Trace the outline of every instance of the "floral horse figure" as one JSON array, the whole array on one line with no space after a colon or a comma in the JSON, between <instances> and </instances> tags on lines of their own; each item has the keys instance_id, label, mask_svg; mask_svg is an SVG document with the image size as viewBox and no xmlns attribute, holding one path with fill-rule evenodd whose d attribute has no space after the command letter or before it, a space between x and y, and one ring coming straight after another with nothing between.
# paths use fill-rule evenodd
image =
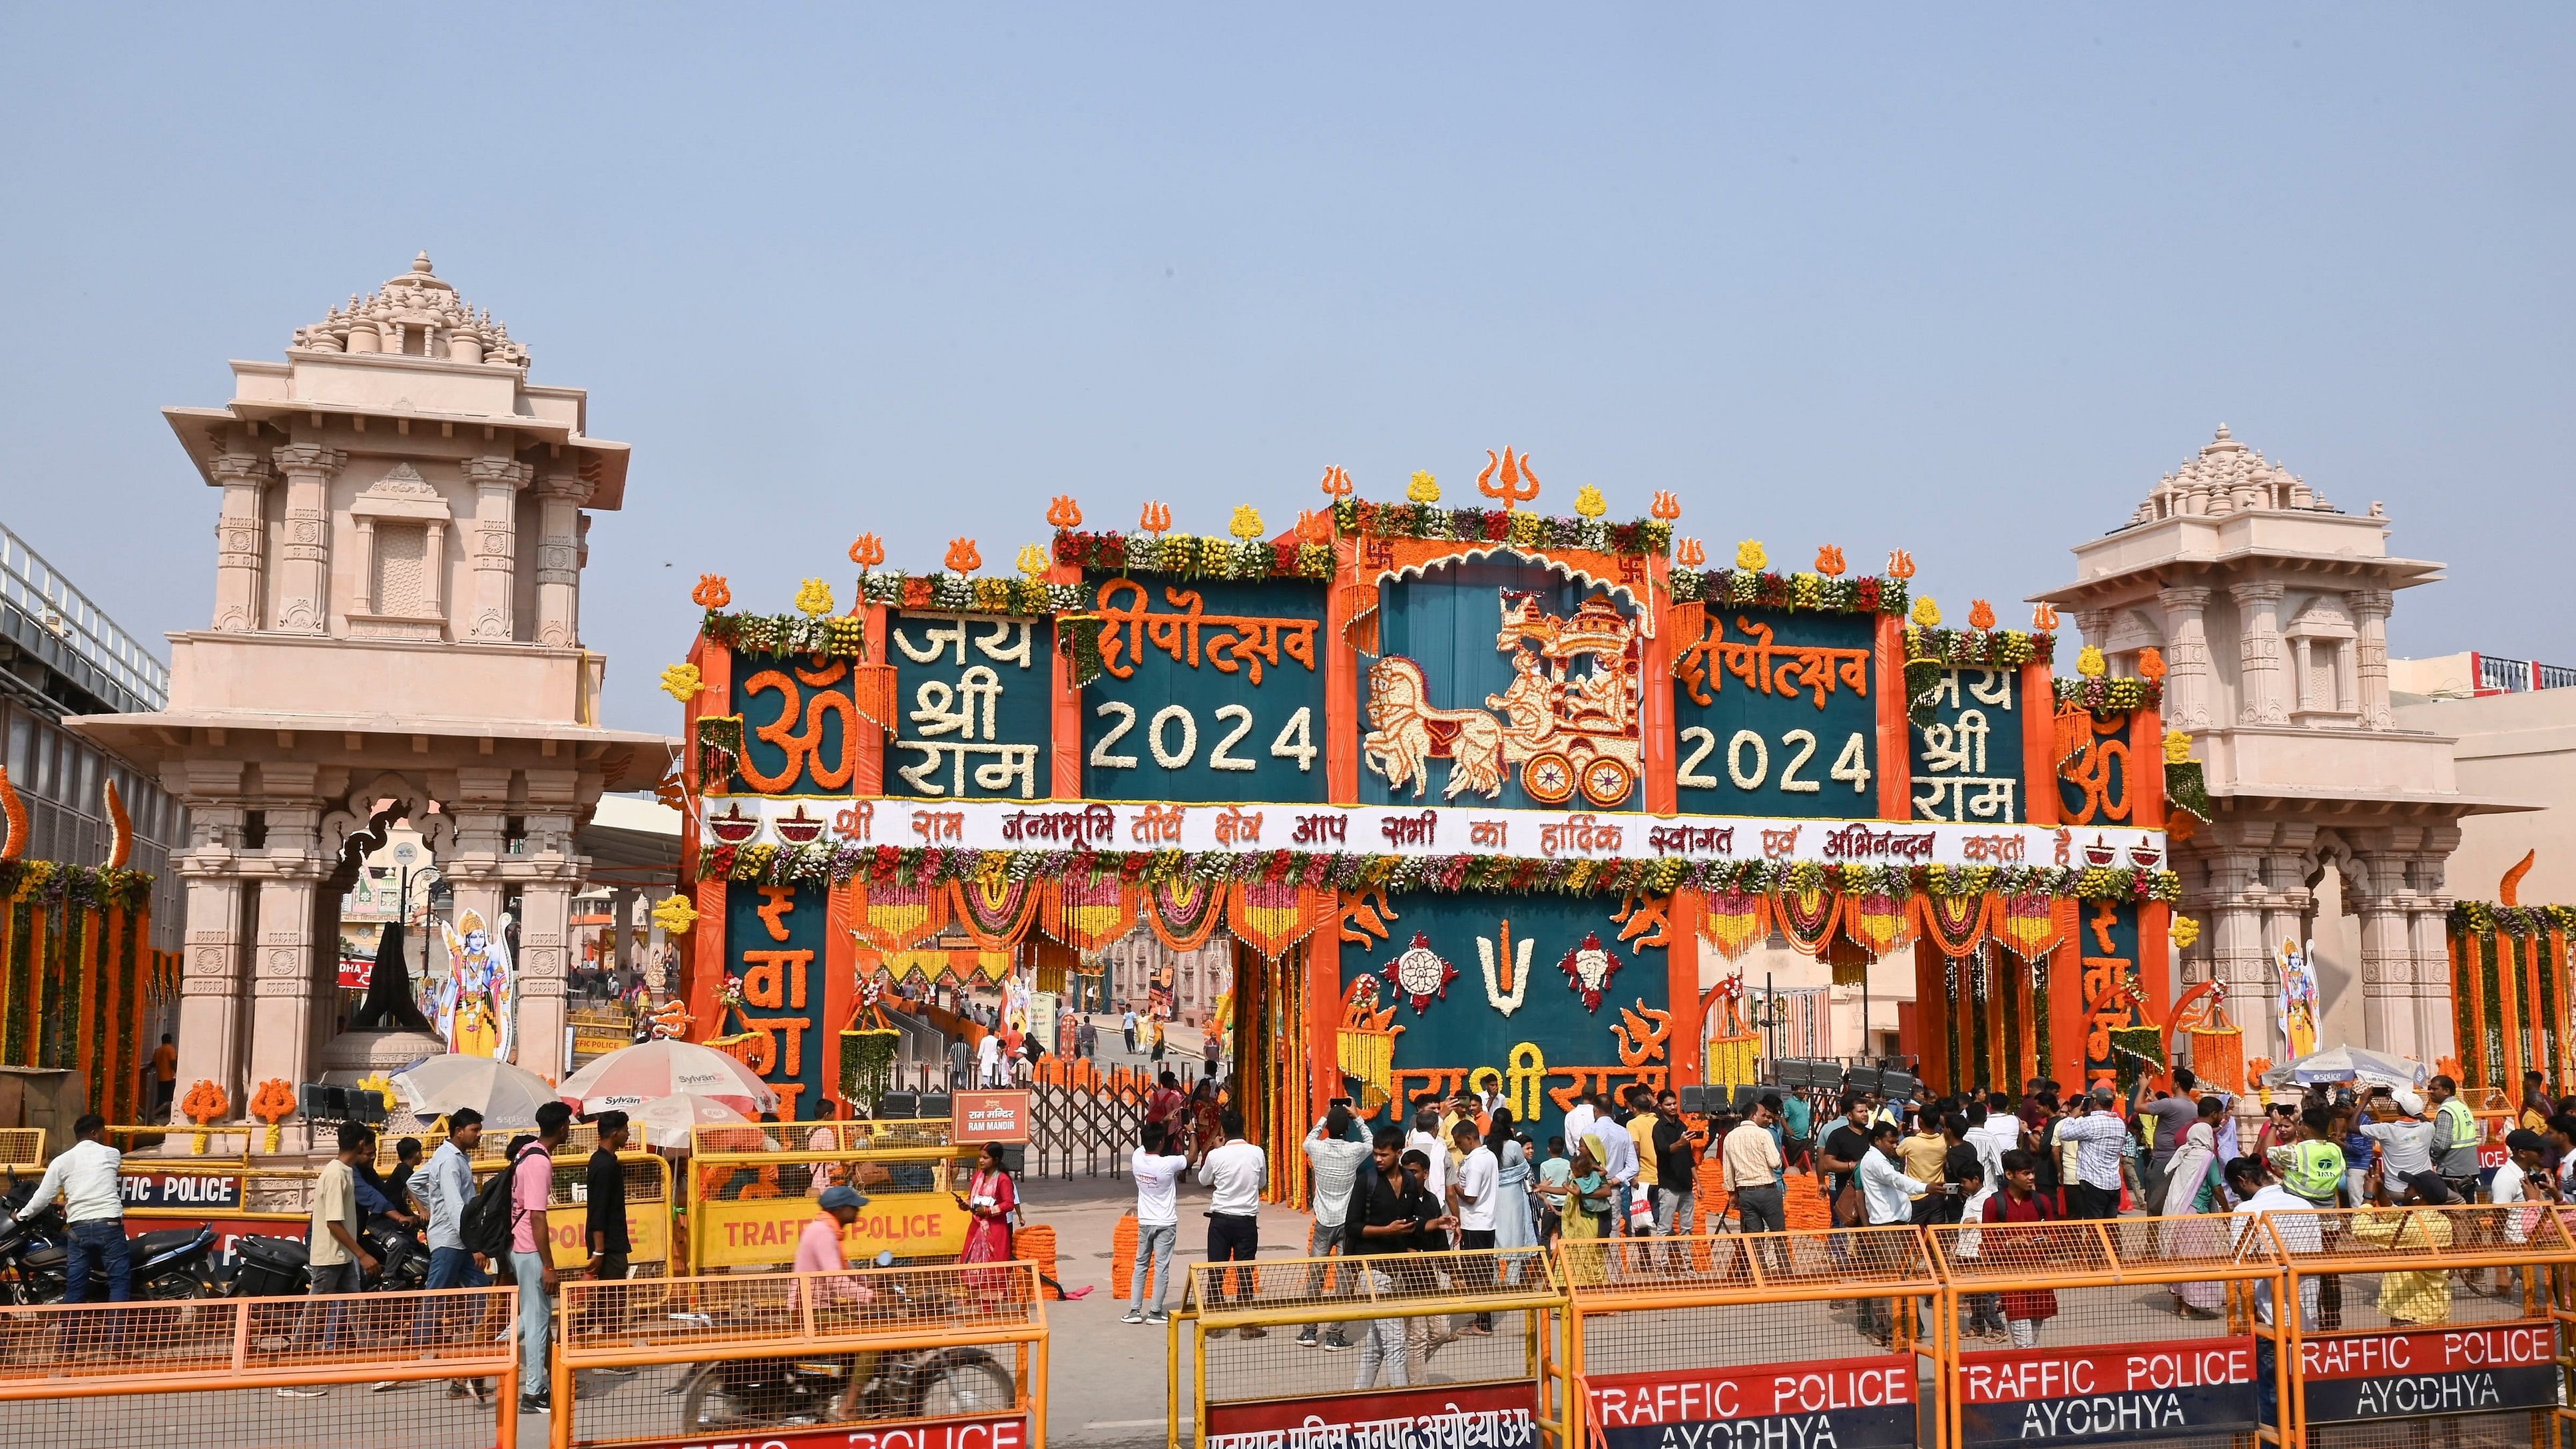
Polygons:
<instances>
[{"instance_id":1,"label":"floral horse figure","mask_svg":"<svg viewBox=\"0 0 2576 1449\"><path fill-rule=\"evenodd\" d=\"M1477 709L1440 709L1429 705L1425 675L1411 659L1388 654L1370 668L1368 714L1373 727L1361 741L1372 768L1385 777L1391 790L1399 791L1410 783L1417 798L1424 793L1430 759L1449 759L1453 764L1442 796L1444 800L1471 789L1491 798L1500 795L1505 767L1502 724L1493 715Z\"/></svg>"}]
</instances>

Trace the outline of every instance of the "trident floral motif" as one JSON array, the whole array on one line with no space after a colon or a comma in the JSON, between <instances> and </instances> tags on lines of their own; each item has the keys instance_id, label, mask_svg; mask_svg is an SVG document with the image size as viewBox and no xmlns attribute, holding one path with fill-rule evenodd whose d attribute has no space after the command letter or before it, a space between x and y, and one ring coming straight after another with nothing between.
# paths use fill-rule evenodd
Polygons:
<instances>
[{"instance_id":1,"label":"trident floral motif","mask_svg":"<svg viewBox=\"0 0 2576 1449\"><path fill-rule=\"evenodd\" d=\"M1149 501L1142 506L1139 525L1142 530L1158 537L1170 529L1172 525L1172 513L1168 503Z\"/></svg>"},{"instance_id":2,"label":"trident floral motif","mask_svg":"<svg viewBox=\"0 0 2576 1449\"><path fill-rule=\"evenodd\" d=\"M2051 604L2040 603L2033 610L2033 627L2036 632L2053 632L2059 625L2058 614Z\"/></svg>"},{"instance_id":3,"label":"trident floral motif","mask_svg":"<svg viewBox=\"0 0 2576 1449\"><path fill-rule=\"evenodd\" d=\"M960 538L951 541L943 561L948 570L961 574L970 573L981 566L982 560L975 541L970 538Z\"/></svg>"},{"instance_id":4,"label":"trident floral motif","mask_svg":"<svg viewBox=\"0 0 2576 1449\"><path fill-rule=\"evenodd\" d=\"M1514 509L1521 503L1533 500L1540 493L1540 484L1525 455L1517 456L1507 447L1498 460L1492 450L1488 450L1489 464L1478 477L1479 492L1484 496L1501 500L1506 511Z\"/></svg>"},{"instance_id":5,"label":"trident floral motif","mask_svg":"<svg viewBox=\"0 0 2576 1449\"><path fill-rule=\"evenodd\" d=\"M1915 573L1915 565L1908 550L1901 549L1891 550L1887 571L1890 576L1902 579L1910 579Z\"/></svg>"},{"instance_id":6,"label":"trident floral motif","mask_svg":"<svg viewBox=\"0 0 2576 1449\"><path fill-rule=\"evenodd\" d=\"M1432 1000L1445 1000L1446 986L1459 975L1454 966L1432 949L1425 933L1418 930L1407 948L1384 967L1382 973L1393 992L1409 997L1417 1015L1421 1015Z\"/></svg>"},{"instance_id":7,"label":"trident floral motif","mask_svg":"<svg viewBox=\"0 0 2576 1449\"><path fill-rule=\"evenodd\" d=\"M1701 540L1695 537L1686 537L1681 539L1677 547L1677 560L1686 568L1696 569L1706 561L1706 552Z\"/></svg>"},{"instance_id":8,"label":"trident floral motif","mask_svg":"<svg viewBox=\"0 0 2576 1449\"><path fill-rule=\"evenodd\" d=\"M1588 1012L1597 1012L1606 986L1622 963L1601 944L1597 933L1588 933L1583 941L1566 953L1559 963L1571 986L1582 998Z\"/></svg>"},{"instance_id":9,"label":"trident floral motif","mask_svg":"<svg viewBox=\"0 0 2576 1449\"><path fill-rule=\"evenodd\" d=\"M886 555L882 540L874 533L863 533L855 539L848 552L849 559L867 570L884 562Z\"/></svg>"},{"instance_id":10,"label":"trident floral motif","mask_svg":"<svg viewBox=\"0 0 2576 1449\"><path fill-rule=\"evenodd\" d=\"M731 602L731 594L725 577L718 574L708 573L702 575L691 595L692 601L706 609L722 609Z\"/></svg>"},{"instance_id":11,"label":"trident floral motif","mask_svg":"<svg viewBox=\"0 0 2576 1449\"><path fill-rule=\"evenodd\" d=\"M1815 572L1826 577L1839 577L1845 572L1847 567L1843 553L1837 545L1828 544L1820 548L1815 561Z\"/></svg>"},{"instance_id":12,"label":"trident floral motif","mask_svg":"<svg viewBox=\"0 0 2576 1449\"><path fill-rule=\"evenodd\" d=\"M1015 560L1015 566L1023 577L1033 582L1042 580L1049 567L1049 557L1046 551L1036 544L1029 544L1022 547Z\"/></svg>"},{"instance_id":13,"label":"trident floral motif","mask_svg":"<svg viewBox=\"0 0 2576 1449\"><path fill-rule=\"evenodd\" d=\"M1661 489L1652 495L1650 513L1652 517L1668 522L1676 521L1682 512L1676 492Z\"/></svg>"},{"instance_id":14,"label":"trident floral motif","mask_svg":"<svg viewBox=\"0 0 2576 1449\"><path fill-rule=\"evenodd\" d=\"M1046 518L1050 526L1061 529L1074 529L1080 526L1083 516L1076 500L1070 495L1057 495L1052 499Z\"/></svg>"},{"instance_id":15,"label":"trident floral motif","mask_svg":"<svg viewBox=\"0 0 2576 1449\"><path fill-rule=\"evenodd\" d=\"M1346 470L1338 465L1330 465L1325 469L1320 485L1321 491L1337 500L1350 495L1354 488Z\"/></svg>"}]
</instances>

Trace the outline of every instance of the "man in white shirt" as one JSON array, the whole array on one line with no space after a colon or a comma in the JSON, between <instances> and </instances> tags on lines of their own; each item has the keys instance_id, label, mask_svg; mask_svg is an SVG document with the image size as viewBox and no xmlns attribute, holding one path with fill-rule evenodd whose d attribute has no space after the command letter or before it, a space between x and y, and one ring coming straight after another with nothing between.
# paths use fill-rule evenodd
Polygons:
<instances>
[{"instance_id":1,"label":"man in white shirt","mask_svg":"<svg viewBox=\"0 0 2576 1449\"><path fill-rule=\"evenodd\" d=\"M1595 1135L1602 1141L1607 1155L1603 1167L1604 1180L1614 1187L1614 1214L1619 1221L1612 1232L1625 1233L1639 1167L1634 1138L1622 1126L1603 1118L1595 1124Z\"/></svg>"},{"instance_id":2,"label":"man in white shirt","mask_svg":"<svg viewBox=\"0 0 2576 1449\"><path fill-rule=\"evenodd\" d=\"M1166 1130L1160 1122L1145 1126L1140 1145L1131 1158L1131 1171L1137 1190L1138 1239L1131 1281L1131 1307L1123 1318L1126 1323L1164 1323L1169 1319L1165 1308L1177 1231L1176 1183L1188 1166L1186 1155L1165 1152ZM1155 1296L1149 1309L1142 1297L1150 1266Z\"/></svg>"},{"instance_id":3,"label":"man in white shirt","mask_svg":"<svg viewBox=\"0 0 2576 1449\"><path fill-rule=\"evenodd\" d=\"M66 1284L63 1302L86 1302L92 1267L103 1265L108 1302L127 1302L130 1297L131 1254L122 1219L121 1152L104 1142L105 1119L97 1113L87 1113L74 1122L75 1142L51 1162L19 1216L28 1217L62 1195L70 1240L65 1255Z\"/></svg>"},{"instance_id":4,"label":"man in white shirt","mask_svg":"<svg viewBox=\"0 0 2576 1449\"><path fill-rule=\"evenodd\" d=\"M2432 1170L2437 1124L2425 1118L2424 1099L2410 1090L2384 1092L2384 1102L2374 1107L2374 1114L2388 1118L2364 1124L2359 1131L2377 1145L2384 1177L2391 1181L2410 1181L2416 1174Z\"/></svg>"},{"instance_id":5,"label":"man in white shirt","mask_svg":"<svg viewBox=\"0 0 2576 1449\"><path fill-rule=\"evenodd\" d=\"M1306 1293L1310 1299L1323 1296L1327 1266L1319 1260L1337 1253L1346 1258L1358 1253L1359 1214L1352 1210L1353 1193L1362 1165L1373 1151L1347 1106L1337 1100L1302 1144L1310 1163L1311 1197L1314 1233L1309 1255L1318 1260L1310 1270ZM1322 1347L1333 1352L1350 1348L1343 1323L1335 1322L1323 1334ZM1300 1331L1298 1342L1306 1347L1317 1344L1318 1326L1310 1324ZM1346 1271L1335 1276L1344 1293L1354 1287L1355 1275Z\"/></svg>"},{"instance_id":6,"label":"man in white shirt","mask_svg":"<svg viewBox=\"0 0 2576 1449\"><path fill-rule=\"evenodd\" d=\"M1777 1094L1768 1094L1755 1105L1752 1116L1728 1133L1720 1144L1722 1190L1730 1196L1738 1211L1740 1231L1749 1234L1787 1232L1783 1181L1784 1159L1771 1129L1781 1101ZM1790 1266L1786 1247L1778 1242L1763 1240L1764 1260L1785 1276Z\"/></svg>"},{"instance_id":7,"label":"man in white shirt","mask_svg":"<svg viewBox=\"0 0 2576 1449\"><path fill-rule=\"evenodd\" d=\"M1423 1188L1437 1204L1448 1202L1446 1189L1448 1149L1438 1134L1438 1115L1435 1109L1426 1106L1416 1112L1412 1129L1407 1135L1406 1148L1423 1151L1430 1162Z\"/></svg>"},{"instance_id":8,"label":"man in white shirt","mask_svg":"<svg viewBox=\"0 0 2576 1449\"><path fill-rule=\"evenodd\" d=\"M2230 1160L2223 1170L2228 1191L2237 1198L2235 1245L2242 1247L2248 1233L2262 1233L2267 1214L2284 1247L2293 1254L2321 1252L2322 1236L2315 1205L2270 1179L2269 1169L2261 1157L2246 1156ZM2259 1409L2266 1422L2277 1422L2276 1341L2270 1336L2256 1337L2256 1374ZM2312 1331L2317 1319L2320 1278L2309 1273L2299 1278L2300 1313L2303 1325ZM2269 1327L2276 1321L2272 1284L2265 1278L2256 1286L2256 1316L2259 1323Z\"/></svg>"},{"instance_id":9,"label":"man in white shirt","mask_svg":"<svg viewBox=\"0 0 2576 1449\"><path fill-rule=\"evenodd\" d=\"M977 1048L978 1078L979 1085L985 1088L997 1088L1003 1085L1002 1068L1002 1043L998 1032L987 1030Z\"/></svg>"},{"instance_id":10,"label":"man in white shirt","mask_svg":"<svg viewBox=\"0 0 2576 1449\"><path fill-rule=\"evenodd\" d=\"M1458 1247L1468 1251L1491 1251L1496 1245L1499 1163L1493 1149L1483 1144L1474 1121L1460 1121L1452 1128L1452 1140L1461 1158L1450 1192L1451 1213L1458 1219ZM1466 1291L1490 1290L1496 1278L1496 1263L1490 1256L1465 1259L1459 1275ZM1476 1314L1460 1332L1467 1335L1491 1336L1492 1314Z\"/></svg>"},{"instance_id":11,"label":"man in white shirt","mask_svg":"<svg viewBox=\"0 0 2576 1449\"><path fill-rule=\"evenodd\" d=\"M1244 1139L1244 1121L1240 1111L1229 1109L1222 1115L1223 1144L1205 1153L1196 1177L1211 1190L1207 1259L1209 1263L1243 1262L1247 1271L1213 1276L1214 1298L1205 1307L1214 1309L1224 1302L1230 1280L1242 1300L1249 1302L1254 1292L1250 1267L1258 1251L1258 1216L1260 1195L1266 1180L1266 1153ZM1254 1324L1240 1330L1246 1340L1267 1337L1267 1331ZM1209 1331L1208 1338L1222 1335L1222 1329Z\"/></svg>"},{"instance_id":12,"label":"man in white shirt","mask_svg":"<svg viewBox=\"0 0 2576 1449\"><path fill-rule=\"evenodd\" d=\"M1984 1170L1984 1180L1989 1192L1998 1191L2003 1180L2002 1155L2020 1148L2022 1126L2009 1095L1998 1092L1989 1094L1982 1119L1972 1125L1964 1141L1976 1151Z\"/></svg>"},{"instance_id":13,"label":"man in white shirt","mask_svg":"<svg viewBox=\"0 0 2576 1449\"><path fill-rule=\"evenodd\" d=\"M1876 1121L1871 1126L1871 1149L1861 1157L1858 1173L1864 1196L1869 1227L1903 1226L1912 1222L1912 1199L1926 1192L1955 1193L1955 1185L1917 1180L1903 1172L1899 1155L1900 1129L1893 1121ZM1862 1270L1892 1274L1899 1267L1901 1248L1891 1241L1892 1234L1868 1234L1857 1237ZM1884 1344L1893 1334L1893 1299L1864 1299L1860 1307L1859 1326L1864 1335Z\"/></svg>"},{"instance_id":14,"label":"man in white shirt","mask_svg":"<svg viewBox=\"0 0 2576 1449\"><path fill-rule=\"evenodd\" d=\"M1570 1148L1579 1149L1585 1137L1597 1129L1600 1117L1594 1094L1587 1092L1578 1099L1575 1105L1565 1113L1563 1137Z\"/></svg>"}]
</instances>

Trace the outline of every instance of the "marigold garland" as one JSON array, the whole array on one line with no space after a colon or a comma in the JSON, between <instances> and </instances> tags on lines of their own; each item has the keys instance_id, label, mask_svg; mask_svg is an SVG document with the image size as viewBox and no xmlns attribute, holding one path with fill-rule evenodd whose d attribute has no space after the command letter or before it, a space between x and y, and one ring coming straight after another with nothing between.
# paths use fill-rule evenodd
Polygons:
<instances>
[{"instance_id":1,"label":"marigold garland","mask_svg":"<svg viewBox=\"0 0 2576 1449\"><path fill-rule=\"evenodd\" d=\"M2059 678L2054 681L2056 702L2061 705L2073 705L2097 715L2119 714L2161 707L2162 680L2131 677L2095 677Z\"/></svg>"},{"instance_id":2,"label":"marigold garland","mask_svg":"<svg viewBox=\"0 0 2576 1449\"><path fill-rule=\"evenodd\" d=\"M1668 520L1650 518L1615 524L1598 518L1550 516L1520 509L1442 508L1428 502L1382 504L1340 496L1333 507L1334 528L1340 536L1502 543L1523 548L1575 548L1624 556L1663 556L1671 547L1672 527Z\"/></svg>"},{"instance_id":3,"label":"marigold garland","mask_svg":"<svg viewBox=\"0 0 2576 1449\"><path fill-rule=\"evenodd\" d=\"M1800 612L1903 616L1909 602L1908 585L1899 577L1867 575L1843 577L1811 572L1783 573L1736 568L1701 571L1674 569L1668 584L1676 603L1704 602L1711 605L1774 608Z\"/></svg>"},{"instance_id":4,"label":"marigold garland","mask_svg":"<svg viewBox=\"0 0 2576 1449\"><path fill-rule=\"evenodd\" d=\"M1191 578L1256 581L1282 577L1329 581L1335 574L1334 554L1329 544L1211 536L1135 534L1062 530L1054 537L1053 560L1096 574L1164 574Z\"/></svg>"}]
</instances>

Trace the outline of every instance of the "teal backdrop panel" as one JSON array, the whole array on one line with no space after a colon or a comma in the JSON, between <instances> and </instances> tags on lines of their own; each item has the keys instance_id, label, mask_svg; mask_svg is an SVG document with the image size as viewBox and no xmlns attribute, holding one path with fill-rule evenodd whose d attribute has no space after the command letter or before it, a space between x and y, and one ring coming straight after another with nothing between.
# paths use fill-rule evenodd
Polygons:
<instances>
[{"instance_id":1,"label":"teal backdrop panel","mask_svg":"<svg viewBox=\"0 0 2576 1449\"><path fill-rule=\"evenodd\" d=\"M726 942L728 974L742 980L745 1001L727 1031L745 1026L770 1033L765 1059L753 1058L762 1078L782 1090L781 1120L806 1120L823 1114L825 1034L838 1026L825 1021L825 953L828 906L821 885L771 888L734 881L727 886Z\"/></svg>"},{"instance_id":2,"label":"teal backdrop panel","mask_svg":"<svg viewBox=\"0 0 2576 1449\"><path fill-rule=\"evenodd\" d=\"M1111 800L1319 803L1329 798L1325 760L1324 585L1300 581L1246 582L1119 577L1092 583L1101 616L1104 673L1082 689L1084 792L1088 798Z\"/></svg>"},{"instance_id":3,"label":"teal backdrop panel","mask_svg":"<svg viewBox=\"0 0 2576 1449\"><path fill-rule=\"evenodd\" d=\"M1708 632L1701 641L1675 640L1676 799L1681 813L1811 818L1869 818L1877 816L1877 721L1874 620L1873 616L1712 606L1707 610Z\"/></svg>"},{"instance_id":4,"label":"teal backdrop panel","mask_svg":"<svg viewBox=\"0 0 2576 1449\"><path fill-rule=\"evenodd\" d=\"M2136 981L2139 968L2139 907L2134 900L2079 903L2077 935L2082 976L2078 997L2089 1003L2112 980ZM2073 1030L2083 1037L2087 1076L2106 1069L2119 1071L2124 1088L2134 1079L2140 1063L2108 1049L2107 1038L2097 1044L2091 1015L2080 1015L2076 1022L2052 1025L2055 1031ZM2118 1020L2121 1025L2137 1019L2133 1008Z\"/></svg>"},{"instance_id":5,"label":"teal backdrop panel","mask_svg":"<svg viewBox=\"0 0 2576 1449\"><path fill-rule=\"evenodd\" d=\"M1344 993L1363 972L1377 978L1380 1004L1396 1008L1391 1024L1405 1028L1393 1045L1397 1087L1410 1094L1425 1090L1422 1078L1405 1079L1403 1072L1488 1067L1505 1074L1502 1091L1519 1102L1530 1084L1512 1077L1515 1047L1534 1046L1546 1074L1537 1081L1541 1112L1530 1134L1543 1147L1549 1135L1561 1133L1563 1112L1550 1093L1573 1084L1563 1073L1574 1068L1612 1068L1611 1092L1638 1078L1635 1069L1624 1068L1614 1027L1629 1028L1621 1008L1658 1028L1664 1024L1641 1014L1668 1008L1667 951L1619 942L1613 897L1398 893L1391 898L1390 938L1365 949L1347 943L1340 949ZM1412 995L1386 978L1389 966L1418 945L1446 963L1457 975L1417 1010ZM1618 963L1602 984L1597 1009L1590 1009L1562 964L1589 939ZM1506 1015L1489 996L1479 943L1496 953L1496 978L1521 982L1517 965L1526 947L1528 968L1518 1007ZM1672 1044L1649 1065L1669 1069ZM1426 969L1425 982L1446 974L1419 957ZM1510 973L1500 950L1508 923Z\"/></svg>"},{"instance_id":6,"label":"teal backdrop panel","mask_svg":"<svg viewBox=\"0 0 2576 1449\"><path fill-rule=\"evenodd\" d=\"M975 614L897 612L889 620L887 655L896 668L895 730L886 750L884 793L896 797L1037 799L1046 797L1051 718L1053 629L1050 621Z\"/></svg>"},{"instance_id":7,"label":"teal backdrop panel","mask_svg":"<svg viewBox=\"0 0 2576 1449\"><path fill-rule=\"evenodd\" d=\"M1934 695L1934 718L1910 726L1913 819L2000 825L2027 821L2020 669L2008 667L1970 667L1945 671Z\"/></svg>"},{"instance_id":8,"label":"teal backdrop panel","mask_svg":"<svg viewBox=\"0 0 2576 1449\"><path fill-rule=\"evenodd\" d=\"M1381 587L1380 655L1365 662L1361 692L1361 804L1482 803L1517 808L1642 809L1639 646L1635 607L1605 590L1577 583L1544 566L1506 554L1430 567L1421 578L1391 581Z\"/></svg>"},{"instance_id":9,"label":"teal backdrop panel","mask_svg":"<svg viewBox=\"0 0 2576 1449\"><path fill-rule=\"evenodd\" d=\"M847 794L852 779L853 728L858 718L852 705L850 664L847 660L776 656L734 651L731 656L732 697L744 720L746 755L736 771L744 790L765 794Z\"/></svg>"}]
</instances>

